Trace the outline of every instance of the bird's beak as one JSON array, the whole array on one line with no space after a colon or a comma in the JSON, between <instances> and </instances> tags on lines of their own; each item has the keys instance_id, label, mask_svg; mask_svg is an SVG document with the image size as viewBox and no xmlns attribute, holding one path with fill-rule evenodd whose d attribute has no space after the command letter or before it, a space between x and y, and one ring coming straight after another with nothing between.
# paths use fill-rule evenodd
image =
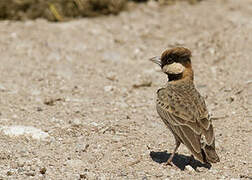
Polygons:
<instances>
[{"instance_id":1,"label":"bird's beak","mask_svg":"<svg viewBox=\"0 0 252 180\"><path fill-rule=\"evenodd\" d=\"M159 66L163 65L161 63L161 57L159 56L155 56L157 57L154 57L150 59L149 60L159 65Z\"/></svg>"}]
</instances>

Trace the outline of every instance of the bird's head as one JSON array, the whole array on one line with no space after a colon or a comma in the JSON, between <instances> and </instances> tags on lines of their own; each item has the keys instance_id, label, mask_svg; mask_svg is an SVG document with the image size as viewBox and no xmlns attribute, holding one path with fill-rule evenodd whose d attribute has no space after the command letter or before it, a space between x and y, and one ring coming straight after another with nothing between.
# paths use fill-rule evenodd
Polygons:
<instances>
[{"instance_id":1,"label":"bird's head","mask_svg":"<svg viewBox=\"0 0 252 180\"><path fill-rule=\"evenodd\" d=\"M150 59L153 62L159 65L164 73L168 75L168 77L169 81L173 81L182 79L188 77L192 80L193 78L193 73L191 65L191 52L189 49L182 47L178 47L170 49L164 51L161 56L157 56Z\"/></svg>"}]
</instances>

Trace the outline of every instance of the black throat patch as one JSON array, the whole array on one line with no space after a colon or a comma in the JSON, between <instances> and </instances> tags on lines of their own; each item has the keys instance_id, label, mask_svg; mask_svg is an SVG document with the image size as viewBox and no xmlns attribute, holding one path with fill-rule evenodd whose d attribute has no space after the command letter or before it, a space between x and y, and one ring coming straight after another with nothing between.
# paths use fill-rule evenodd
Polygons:
<instances>
[{"instance_id":1,"label":"black throat patch","mask_svg":"<svg viewBox=\"0 0 252 180\"><path fill-rule=\"evenodd\" d=\"M167 74L168 76L168 81L174 81L178 80L182 78L182 73L178 73L180 74Z\"/></svg>"}]
</instances>

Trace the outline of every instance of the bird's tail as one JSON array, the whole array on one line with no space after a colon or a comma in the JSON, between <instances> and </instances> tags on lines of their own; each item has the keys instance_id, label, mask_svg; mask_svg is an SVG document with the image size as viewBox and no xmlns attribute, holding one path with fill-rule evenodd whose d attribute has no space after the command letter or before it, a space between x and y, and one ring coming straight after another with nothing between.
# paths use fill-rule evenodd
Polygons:
<instances>
[{"instance_id":1,"label":"bird's tail","mask_svg":"<svg viewBox=\"0 0 252 180\"><path fill-rule=\"evenodd\" d=\"M215 144L213 140L213 143L210 145L204 144L202 148L202 154L205 162L214 163L220 162L220 160L217 154L215 148Z\"/></svg>"}]
</instances>

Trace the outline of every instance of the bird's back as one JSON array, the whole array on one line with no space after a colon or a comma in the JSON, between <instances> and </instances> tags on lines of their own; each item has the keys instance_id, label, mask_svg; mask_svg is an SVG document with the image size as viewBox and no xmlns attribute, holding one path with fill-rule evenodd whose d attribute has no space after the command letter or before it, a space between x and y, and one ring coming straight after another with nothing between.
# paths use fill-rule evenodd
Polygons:
<instances>
[{"instance_id":1,"label":"bird's back","mask_svg":"<svg viewBox=\"0 0 252 180\"><path fill-rule=\"evenodd\" d=\"M196 156L201 162L218 162L219 159L215 151L214 142L214 138L213 127L210 119L209 118L207 109L205 103L204 99L197 90L192 82L184 82L180 83L168 83L167 87L159 89L157 93L157 111L161 118L174 135L176 139L185 144L195 157Z\"/></svg>"}]
</instances>

